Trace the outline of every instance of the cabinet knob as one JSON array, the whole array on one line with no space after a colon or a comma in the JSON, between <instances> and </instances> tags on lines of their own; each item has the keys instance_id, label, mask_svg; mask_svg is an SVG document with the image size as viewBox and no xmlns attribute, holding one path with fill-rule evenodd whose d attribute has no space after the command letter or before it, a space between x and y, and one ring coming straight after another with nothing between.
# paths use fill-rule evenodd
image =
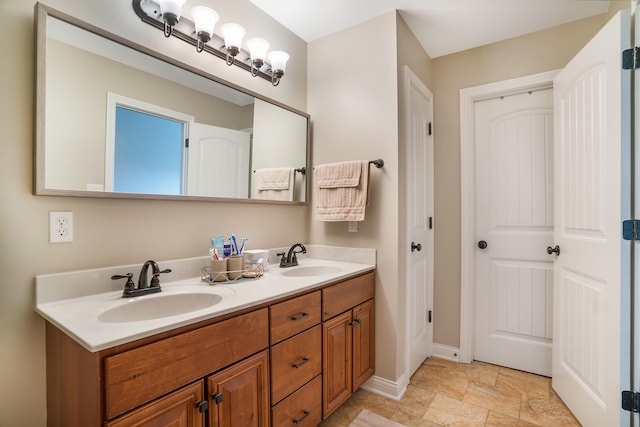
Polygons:
<instances>
[{"instance_id":1,"label":"cabinet knob","mask_svg":"<svg viewBox=\"0 0 640 427\"><path fill-rule=\"evenodd\" d=\"M208 409L208 401L205 400L205 401L196 402L196 407L200 413L203 413L207 411Z\"/></svg>"},{"instance_id":2,"label":"cabinet knob","mask_svg":"<svg viewBox=\"0 0 640 427\"><path fill-rule=\"evenodd\" d=\"M216 402L214 403L219 404L223 402L223 394L221 393L213 393L211 397Z\"/></svg>"}]
</instances>

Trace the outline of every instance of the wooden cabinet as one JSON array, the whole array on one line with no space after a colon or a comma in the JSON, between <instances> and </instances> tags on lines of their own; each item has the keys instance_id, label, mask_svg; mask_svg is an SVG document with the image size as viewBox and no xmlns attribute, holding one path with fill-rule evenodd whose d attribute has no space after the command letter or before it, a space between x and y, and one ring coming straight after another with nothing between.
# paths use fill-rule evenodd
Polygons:
<instances>
[{"instance_id":1,"label":"wooden cabinet","mask_svg":"<svg viewBox=\"0 0 640 427\"><path fill-rule=\"evenodd\" d=\"M327 319L323 324L323 418L327 417L345 401L369 378L373 375L375 365L374 352L375 331L374 326L374 281L372 273L343 282L343 283L323 289L323 319Z\"/></svg>"},{"instance_id":2,"label":"wooden cabinet","mask_svg":"<svg viewBox=\"0 0 640 427\"><path fill-rule=\"evenodd\" d=\"M270 414L269 393L269 386L268 351L266 350L237 364L207 378L207 388L209 395L209 427L265 427L269 425Z\"/></svg>"},{"instance_id":3,"label":"wooden cabinet","mask_svg":"<svg viewBox=\"0 0 640 427\"><path fill-rule=\"evenodd\" d=\"M204 413L200 411L201 406L199 404L203 403L204 390L203 381L198 382L184 387L177 391L148 404L137 410L131 412L113 421L105 423L106 427L144 426L167 426L200 427L204 427Z\"/></svg>"},{"instance_id":4,"label":"wooden cabinet","mask_svg":"<svg viewBox=\"0 0 640 427\"><path fill-rule=\"evenodd\" d=\"M213 319L93 353L89 352L51 323L47 323L47 417L49 426L84 427L166 426L171 425L204 427L251 426L262 427L291 425L316 426L372 375L374 364L373 348L374 318L373 306L374 274L369 273L296 295L234 314L225 315L222 320Z\"/></svg>"}]
</instances>

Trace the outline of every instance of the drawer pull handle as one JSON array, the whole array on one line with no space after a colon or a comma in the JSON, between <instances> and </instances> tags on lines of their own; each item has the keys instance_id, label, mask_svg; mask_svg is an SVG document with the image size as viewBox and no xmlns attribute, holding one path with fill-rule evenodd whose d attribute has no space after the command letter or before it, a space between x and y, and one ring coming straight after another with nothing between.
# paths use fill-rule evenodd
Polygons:
<instances>
[{"instance_id":1,"label":"drawer pull handle","mask_svg":"<svg viewBox=\"0 0 640 427\"><path fill-rule=\"evenodd\" d=\"M304 356L302 360L300 363L294 364L296 363L292 364L293 369L294 368L298 368L302 366L308 362L309 362L309 359L305 357Z\"/></svg>"},{"instance_id":2,"label":"drawer pull handle","mask_svg":"<svg viewBox=\"0 0 640 427\"><path fill-rule=\"evenodd\" d=\"M295 425L302 423L304 420L310 413L309 411L304 410L304 414L301 418L295 419L292 420Z\"/></svg>"},{"instance_id":3,"label":"drawer pull handle","mask_svg":"<svg viewBox=\"0 0 640 427\"><path fill-rule=\"evenodd\" d=\"M305 317L309 316L309 314L305 312L303 312L299 314L292 317L291 318L292 321L297 321L303 319Z\"/></svg>"}]
</instances>

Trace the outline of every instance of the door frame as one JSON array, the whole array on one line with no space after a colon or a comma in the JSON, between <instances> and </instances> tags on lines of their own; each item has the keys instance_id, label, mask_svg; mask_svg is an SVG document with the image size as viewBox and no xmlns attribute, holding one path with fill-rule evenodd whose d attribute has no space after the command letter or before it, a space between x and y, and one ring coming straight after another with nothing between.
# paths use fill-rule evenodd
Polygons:
<instances>
[{"instance_id":1,"label":"door frame","mask_svg":"<svg viewBox=\"0 0 640 427\"><path fill-rule=\"evenodd\" d=\"M460 150L461 172L461 247L460 252L461 260L460 339L459 360L464 363L472 363L474 354L475 286L475 156L475 103L479 101L536 90L553 88L553 80L560 70L555 70L546 72L463 89L460 90Z\"/></svg>"}]
</instances>

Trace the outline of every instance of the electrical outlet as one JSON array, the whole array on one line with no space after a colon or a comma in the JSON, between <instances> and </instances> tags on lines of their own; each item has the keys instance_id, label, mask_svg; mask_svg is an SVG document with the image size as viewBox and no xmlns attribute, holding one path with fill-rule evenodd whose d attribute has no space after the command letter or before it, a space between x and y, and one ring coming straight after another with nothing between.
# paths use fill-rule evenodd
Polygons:
<instances>
[{"instance_id":1,"label":"electrical outlet","mask_svg":"<svg viewBox=\"0 0 640 427\"><path fill-rule=\"evenodd\" d=\"M50 211L49 241L50 243L73 242L73 213L70 211Z\"/></svg>"},{"instance_id":2,"label":"electrical outlet","mask_svg":"<svg viewBox=\"0 0 640 427\"><path fill-rule=\"evenodd\" d=\"M358 223L355 221L348 221L348 232L357 232L358 230Z\"/></svg>"}]
</instances>

